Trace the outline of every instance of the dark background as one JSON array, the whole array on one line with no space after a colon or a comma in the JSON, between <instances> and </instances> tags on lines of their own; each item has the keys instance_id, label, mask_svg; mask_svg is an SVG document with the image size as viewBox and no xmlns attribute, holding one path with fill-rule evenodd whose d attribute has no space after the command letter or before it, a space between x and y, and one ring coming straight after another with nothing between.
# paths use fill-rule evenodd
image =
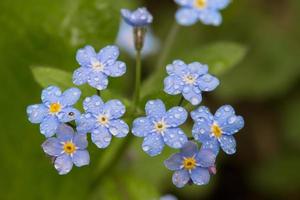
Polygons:
<instances>
[{"instance_id":1,"label":"dark background","mask_svg":"<svg viewBox=\"0 0 300 200\"><path fill-rule=\"evenodd\" d=\"M299 62L300 54L300 0L263 0L235 1L222 12L224 20L220 28L205 26L200 23L190 27L180 27L173 46L165 64L169 63L176 58L181 58L187 61L213 62L212 72L218 74L221 84L216 91L204 95L204 105L209 105L213 113L222 104L231 104L245 120L245 127L236 135L237 143L237 153L230 157L221 152L217 162L217 174L207 186L187 186L183 189L177 189L171 182L171 173L161 163L174 151L166 148L162 156L152 158L143 153L141 147L142 139L134 138L129 150L118 152L118 146L122 145L122 140L115 139L107 150L99 150L90 142L91 163L88 167L74 168L67 176L59 176L39 146L45 139L39 132L38 126L28 123L26 115L26 106L40 102L40 93L42 88L35 80L31 70L34 67L51 67L71 72L78 67L75 58L76 50L86 44L90 44L99 49L115 41L120 19L119 9L123 7L134 8L138 5L146 5L155 17L153 28L155 34L160 40L162 46L174 21L174 14L177 8L173 1L151 0L144 1L100 0L0 0L0 139L0 199L150 199L155 199L164 194L171 193L181 199L300 199L300 162L299 158L300 134L300 66ZM134 61L123 51L120 59L126 61L128 69L126 76L110 81L113 98L121 96L129 98L132 92ZM158 70L155 64L163 48L159 48L156 54L145 58L143 73L145 80ZM220 44L219 53L225 59L224 64L216 58L214 51L209 51L210 44ZM151 88L155 92L149 96L157 98L162 89L159 83ZM224 43L238 45L238 50L232 52ZM105 171L99 181L93 183L93 179ZM243 54L237 61L230 61L238 54ZM221 63L221 69L217 69L218 63ZM232 66L226 67L229 62ZM186 130L191 130L187 125Z\"/></svg>"}]
</instances>

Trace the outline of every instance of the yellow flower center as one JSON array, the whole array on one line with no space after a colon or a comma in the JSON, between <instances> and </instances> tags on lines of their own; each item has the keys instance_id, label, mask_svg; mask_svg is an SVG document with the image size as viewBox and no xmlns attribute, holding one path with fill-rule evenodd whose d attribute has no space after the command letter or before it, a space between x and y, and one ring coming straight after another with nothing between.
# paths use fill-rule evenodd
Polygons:
<instances>
[{"instance_id":1,"label":"yellow flower center","mask_svg":"<svg viewBox=\"0 0 300 200\"><path fill-rule=\"evenodd\" d=\"M98 122L103 125L106 125L108 122L109 121L107 116L103 115L102 115L98 117Z\"/></svg>"},{"instance_id":2,"label":"yellow flower center","mask_svg":"<svg viewBox=\"0 0 300 200\"><path fill-rule=\"evenodd\" d=\"M194 84L196 80L194 76L190 75L188 75L184 77L184 81L188 84Z\"/></svg>"},{"instance_id":3,"label":"yellow flower center","mask_svg":"<svg viewBox=\"0 0 300 200\"><path fill-rule=\"evenodd\" d=\"M52 103L49 108L50 113L54 113L52 114L60 112L61 108L61 105L58 103Z\"/></svg>"},{"instance_id":4,"label":"yellow flower center","mask_svg":"<svg viewBox=\"0 0 300 200\"><path fill-rule=\"evenodd\" d=\"M161 121L159 123L158 121L155 125L155 130L160 133L161 133L166 129L166 125L165 122Z\"/></svg>"},{"instance_id":5,"label":"yellow flower center","mask_svg":"<svg viewBox=\"0 0 300 200\"><path fill-rule=\"evenodd\" d=\"M193 157L187 157L189 158L184 158L183 163L183 165L184 169L188 170L192 170L193 169L196 167L196 159Z\"/></svg>"},{"instance_id":6,"label":"yellow flower center","mask_svg":"<svg viewBox=\"0 0 300 200\"><path fill-rule=\"evenodd\" d=\"M103 71L104 67L103 64L98 61L92 63L92 68L97 71Z\"/></svg>"},{"instance_id":7,"label":"yellow flower center","mask_svg":"<svg viewBox=\"0 0 300 200\"><path fill-rule=\"evenodd\" d=\"M205 8L207 4L207 0L195 0L194 2L194 6L199 9L201 9Z\"/></svg>"},{"instance_id":8,"label":"yellow flower center","mask_svg":"<svg viewBox=\"0 0 300 200\"><path fill-rule=\"evenodd\" d=\"M70 141L66 142L65 142L63 146L63 149L66 154L72 154L76 151L76 147L74 143Z\"/></svg>"},{"instance_id":9,"label":"yellow flower center","mask_svg":"<svg viewBox=\"0 0 300 200\"><path fill-rule=\"evenodd\" d=\"M220 127L216 124L213 124L211 127L211 131L216 138L218 138L222 136L222 131Z\"/></svg>"}]
</instances>

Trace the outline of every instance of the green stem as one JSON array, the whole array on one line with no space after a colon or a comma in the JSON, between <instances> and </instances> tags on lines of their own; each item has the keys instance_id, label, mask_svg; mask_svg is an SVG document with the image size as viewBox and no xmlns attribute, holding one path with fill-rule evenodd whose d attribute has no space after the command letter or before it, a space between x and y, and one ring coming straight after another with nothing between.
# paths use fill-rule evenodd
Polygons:
<instances>
[{"instance_id":1,"label":"green stem","mask_svg":"<svg viewBox=\"0 0 300 200\"><path fill-rule=\"evenodd\" d=\"M99 97L101 96L101 94L100 90L97 89L96 92Z\"/></svg>"},{"instance_id":2,"label":"green stem","mask_svg":"<svg viewBox=\"0 0 300 200\"><path fill-rule=\"evenodd\" d=\"M178 106L181 106L184 100L184 97L182 95L181 98L179 102Z\"/></svg>"},{"instance_id":3,"label":"green stem","mask_svg":"<svg viewBox=\"0 0 300 200\"><path fill-rule=\"evenodd\" d=\"M136 53L136 66L135 81L135 85L134 102L135 110L136 110L139 104L140 98L140 94L141 78L141 50L137 50Z\"/></svg>"},{"instance_id":4,"label":"green stem","mask_svg":"<svg viewBox=\"0 0 300 200\"><path fill-rule=\"evenodd\" d=\"M162 49L162 51L158 59L158 61L156 65L156 69L157 68L163 67L169 55L175 40L180 27L177 23L175 20L167 35L167 38Z\"/></svg>"}]
</instances>

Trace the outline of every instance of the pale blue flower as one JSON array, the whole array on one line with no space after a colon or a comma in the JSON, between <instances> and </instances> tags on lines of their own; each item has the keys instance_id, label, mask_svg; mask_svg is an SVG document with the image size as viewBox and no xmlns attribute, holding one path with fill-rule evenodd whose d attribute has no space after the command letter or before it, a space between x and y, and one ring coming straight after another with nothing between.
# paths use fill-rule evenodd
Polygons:
<instances>
[{"instance_id":1,"label":"pale blue flower","mask_svg":"<svg viewBox=\"0 0 300 200\"><path fill-rule=\"evenodd\" d=\"M165 78L164 83L164 91L169 94L172 95L182 94L184 98L188 101L193 105L197 105L201 103L202 99L202 94L201 96L202 91L207 92L214 90L219 84L219 80L215 77L209 74L208 73L208 66L202 64L198 62L194 62L186 65L183 61L179 60L175 60L174 62L166 67L169 76Z\"/></svg>"},{"instance_id":2,"label":"pale blue flower","mask_svg":"<svg viewBox=\"0 0 300 200\"><path fill-rule=\"evenodd\" d=\"M165 144L173 148L180 148L188 141L187 137L184 133L179 127L181 125L186 121L187 117L187 112L184 108L180 107L174 107L166 111L164 103L160 100L149 100L145 106L146 116L135 119L133 123L132 133L136 136L140 137L144 137L144 141L142 147L145 152L151 156L155 156L161 153L163 149Z\"/></svg>"},{"instance_id":3,"label":"pale blue flower","mask_svg":"<svg viewBox=\"0 0 300 200\"><path fill-rule=\"evenodd\" d=\"M119 77L123 75L126 71L126 67L125 63L117 60L119 54L119 50L117 46L106 46L105 48L101 49L99 53L96 53L93 47L89 46L85 46L85 47L77 51L76 59L78 63L79 63L81 67L74 71L73 76L73 83L76 85L81 85L87 82L90 86L99 90L103 90L107 88L108 82L108 76L115 77Z\"/></svg>"},{"instance_id":4,"label":"pale blue flower","mask_svg":"<svg viewBox=\"0 0 300 200\"><path fill-rule=\"evenodd\" d=\"M58 87L54 86L50 86L43 90L41 97L43 104L37 104L28 106L27 109L28 118L31 123L40 123L40 129L41 133L45 135L46 137L50 137L54 135L59 125L63 123L69 122L76 119L80 114L78 110L72 107L78 100L80 98L81 92L78 88L71 88L67 90L63 93L61 91Z\"/></svg>"},{"instance_id":5,"label":"pale blue flower","mask_svg":"<svg viewBox=\"0 0 300 200\"><path fill-rule=\"evenodd\" d=\"M218 109L214 115L212 115L207 107L203 106L200 107L194 111L191 112L191 116L195 123L192 132L195 139L202 143L202 148L210 149L216 154L218 154L220 146L224 152L228 154L234 154L236 151L236 142L232 134L234 134L244 127L244 119L240 116L236 116L233 108L229 105L224 105Z\"/></svg>"},{"instance_id":6,"label":"pale blue flower","mask_svg":"<svg viewBox=\"0 0 300 200\"><path fill-rule=\"evenodd\" d=\"M222 22L222 17L220 13L220 10L225 9L223 8L227 7L230 2L230 0L175 0L176 3L182 7L176 12L176 19L178 23L185 26L189 26L194 24L199 20L203 22L204 24L209 25L219 26Z\"/></svg>"},{"instance_id":7,"label":"pale blue flower","mask_svg":"<svg viewBox=\"0 0 300 200\"><path fill-rule=\"evenodd\" d=\"M42 145L44 152L48 155L54 158L54 166L60 175L66 174L70 172L74 163L76 167L81 167L89 164L90 158L88 151L86 149L88 145L88 142L85 134L79 134L74 132L73 128L62 123L58 128L56 132L56 137L52 137L47 139Z\"/></svg>"},{"instance_id":8,"label":"pale blue flower","mask_svg":"<svg viewBox=\"0 0 300 200\"><path fill-rule=\"evenodd\" d=\"M134 44L134 39L133 34L132 27L126 23L122 20L121 24L120 25L116 43L120 48L125 50L131 57L135 58L136 54L136 52ZM152 32L151 29L148 29L146 34L145 35L145 39L143 48L142 53L141 51L143 57L145 57L155 53L158 50L159 46L159 42L158 38L155 37Z\"/></svg>"},{"instance_id":9,"label":"pale blue flower","mask_svg":"<svg viewBox=\"0 0 300 200\"><path fill-rule=\"evenodd\" d=\"M182 148L179 153L174 154L164 162L165 166L170 170L175 171L172 178L173 184L180 188L184 187L189 181L197 185L203 185L208 184L210 179L210 175L209 168L214 166L216 155L210 150L206 149L202 149L199 151L197 146L194 142L188 141Z\"/></svg>"},{"instance_id":10,"label":"pale blue flower","mask_svg":"<svg viewBox=\"0 0 300 200\"><path fill-rule=\"evenodd\" d=\"M131 12L130 10L126 9L121 9L121 13L122 17L126 23L134 27L141 27L146 26L152 23L153 19L152 15L151 14L147 9L143 7L144 8L139 8L134 11Z\"/></svg>"},{"instance_id":11,"label":"pale blue flower","mask_svg":"<svg viewBox=\"0 0 300 200\"><path fill-rule=\"evenodd\" d=\"M77 125L77 131L80 133L84 133L91 132L91 138L94 144L95 144L100 148L105 148L111 143L112 135L119 138L124 137L128 134L129 130L128 125L124 121L118 118L123 116L126 110L124 105L118 100L111 100L105 103L103 101L99 96L95 95L94 96L86 98L83 103L83 107L86 113L82 114L80 118L76 121Z\"/></svg>"}]
</instances>

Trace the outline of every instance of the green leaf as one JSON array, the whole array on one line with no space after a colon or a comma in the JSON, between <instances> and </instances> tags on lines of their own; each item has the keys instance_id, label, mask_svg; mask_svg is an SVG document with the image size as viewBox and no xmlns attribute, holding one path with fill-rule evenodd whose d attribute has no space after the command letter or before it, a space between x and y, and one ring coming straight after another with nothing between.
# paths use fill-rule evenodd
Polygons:
<instances>
[{"instance_id":1,"label":"green leaf","mask_svg":"<svg viewBox=\"0 0 300 200\"><path fill-rule=\"evenodd\" d=\"M62 70L54 68L46 67L32 67L32 72L35 79L42 87L47 87L50 85L54 85L59 87L63 89L66 89L73 86L72 79L72 74L69 72Z\"/></svg>"},{"instance_id":2,"label":"green leaf","mask_svg":"<svg viewBox=\"0 0 300 200\"><path fill-rule=\"evenodd\" d=\"M179 51L176 57L179 58L187 63L194 62L198 62L208 64L209 68L209 73L219 76L227 72L239 63L244 57L246 53L246 48L242 45L236 43L230 42L219 42L215 43L199 48L191 49L187 51ZM163 80L166 75L165 67L160 67L150 76L148 80L146 80L142 88L142 96L146 96L153 93L158 90L163 90Z\"/></svg>"}]
</instances>

